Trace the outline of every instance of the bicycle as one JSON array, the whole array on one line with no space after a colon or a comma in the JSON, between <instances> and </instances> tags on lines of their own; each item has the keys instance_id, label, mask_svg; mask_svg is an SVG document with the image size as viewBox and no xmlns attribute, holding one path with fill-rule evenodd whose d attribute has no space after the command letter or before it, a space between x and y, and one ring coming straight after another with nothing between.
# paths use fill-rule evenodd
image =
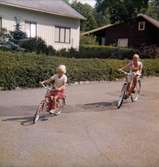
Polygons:
<instances>
[{"instance_id":1,"label":"bicycle","mask_svg":"<svg viewBox=\"0 0 159 167\"><path fill-rule=\"evenodd\" d=\"M124 83L121 90L121 93L118 100L117 104L117 108L120 109L124 101L124 99L132 98L131 99L131 101L134 102L138 101L139 96L141 92L141 77L137 80L137 84L135 89L133 93L128 97L127 98L128 94L128 90L129 78L128 80L130 74L129 73L125 71L120 69L119 71L125 74L126 75ZM131 88L132 81L130 82L130 86Z\"/></svg>"},{"instance_id":2,"label":"bicycle","mask_svg":"<svg viewBox=\"0 0 159 167\"><path fill-rule=\"evenodd\" d=\"M46 89L46 93L45 97L38 106L35 114L33 120L33 124L34 124L38 121L40 117L40 113L45 112L49 112L48 104L51 102L48 102L47 96L50 91L55 90L51 87L48 86L50 85L46 85L41 83L42 86L44 86L42 87ZM57 116L57 115L61 114L62 111L64 106L66 105L66 97L58 99L56 104L55 104L57 107L55 113L53 115ZM51 112L50 115L52 115Z\"/></svg>"}]
</instances>

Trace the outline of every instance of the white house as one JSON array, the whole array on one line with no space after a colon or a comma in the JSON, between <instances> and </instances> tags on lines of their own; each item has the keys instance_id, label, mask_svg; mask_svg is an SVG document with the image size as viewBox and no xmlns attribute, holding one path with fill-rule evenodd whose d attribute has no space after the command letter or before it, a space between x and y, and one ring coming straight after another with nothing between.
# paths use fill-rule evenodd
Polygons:
<instances>
[{"instance_id":1,"label":"white house","mask_svg":"<svg viewBox=\"0 0 159 167\"><path fill-rule=\"evenodd\" d=\"M86 19L65 2L62 0L0 0L0 28L6 28L9 32L15 29L16 22L19 22L23 31L27 34L28 37L40 37L46 41L48 45L52 45L57 50L64 48L69 49L67 48L71 48L79 49L80 31L80 19Z\"/></svg>"}]
</instances>

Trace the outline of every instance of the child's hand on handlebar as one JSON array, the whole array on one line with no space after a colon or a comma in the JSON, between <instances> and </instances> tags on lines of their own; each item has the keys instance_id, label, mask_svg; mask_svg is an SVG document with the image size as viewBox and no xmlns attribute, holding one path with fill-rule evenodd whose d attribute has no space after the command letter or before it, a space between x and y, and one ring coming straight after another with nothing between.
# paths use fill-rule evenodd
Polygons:
<instances>
[{"instance_id":1,"label":"child's hand on handlebar","mask_svg":"<svg viewBox=\"0 0 159 167\"><path fill-rule=\"evenodd\" d=\"M38 82L42 85L44 85L46 83L43 81Z\"/></svg>"},{"instance_id":2,"label":"child's hand on handlebar","mask_svg":"<svg viewBox=\"0 0 159 167\"><path fill-rule=\"evenodd\" d=\"M120 68L117 70L121 72L122 70L122 68Z\"/></svg>"}]
</instances>

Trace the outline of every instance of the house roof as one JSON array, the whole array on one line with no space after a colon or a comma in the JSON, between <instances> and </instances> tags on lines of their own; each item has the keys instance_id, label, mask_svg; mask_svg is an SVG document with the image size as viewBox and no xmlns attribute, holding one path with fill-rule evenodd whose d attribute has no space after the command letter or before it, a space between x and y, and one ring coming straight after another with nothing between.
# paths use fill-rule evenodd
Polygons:
<instances>
[{"instance_id":1,"label":"house roof","mask_svg":"<svg viewBox=\"0 0 159 167\"><path fill-rule=\"evenodd\" d=\"M89 31L81 33L81 35L87 35L91 34L95 32L97 32L101 30L103 30L110 27L116 25L114 24L110 24L103 26Z\"/></svg>"},{"instance_id":2,"label":"house roof","mask_svg":"<svg viewBox=\"0 0 159 167\"><path fill-rule=\"evenodd\" d=\"M151 17L147 15L143 14L139 14L138 17L142 17L149 22L155 26L155 27L159 28L159 21L154 19L154 18Z\"/></svg>"},{"instance_id":3,"label":"house roof","mask_svg":"<svg viewBox=\"0 0 159 167\"><path fill-rule=\"evenodd\" d=\"M80 35L89 35L94 33L108 28L116 25L123 24L121 23L116 23L114 24L110 24L94 29L83 33ZM156 27L159 28L159 21L154 19L154 18L151 17L147 15L143 14L138 14L137 18L138 16L138 18L141 17L143 18Z\"/></svg>"},{"instance_id":4,"label":"house roof","mask_svg":"<svg viewBox=\"0 0 159 167\"><path fill-rule=\"evenodd\" d=\"M40 12L50 14L61 16L77 19L85 19L82 15L75 10L68 4L62 0L0 0L0 5L3 5L15 7L30 10Z\"/></svg>"}]
</instances>

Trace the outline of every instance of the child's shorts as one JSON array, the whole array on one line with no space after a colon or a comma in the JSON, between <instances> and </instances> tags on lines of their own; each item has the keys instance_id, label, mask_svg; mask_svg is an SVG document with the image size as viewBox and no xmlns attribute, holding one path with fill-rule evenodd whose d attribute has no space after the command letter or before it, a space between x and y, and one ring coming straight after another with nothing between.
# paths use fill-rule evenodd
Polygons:
<instances>
[{"instance_id":1,"label":"child's shorts","mask_svg":"<svg viewBox=\"0 0 159 167\"><path fill-rule=\"evenodd\" d=\"M59 91L55 90L51 90L48 94L47 97L52 97L50 96L57 97L57 99L61 99L65 97L64 92L64 90Z\"/></svg>"}]
</instances>

